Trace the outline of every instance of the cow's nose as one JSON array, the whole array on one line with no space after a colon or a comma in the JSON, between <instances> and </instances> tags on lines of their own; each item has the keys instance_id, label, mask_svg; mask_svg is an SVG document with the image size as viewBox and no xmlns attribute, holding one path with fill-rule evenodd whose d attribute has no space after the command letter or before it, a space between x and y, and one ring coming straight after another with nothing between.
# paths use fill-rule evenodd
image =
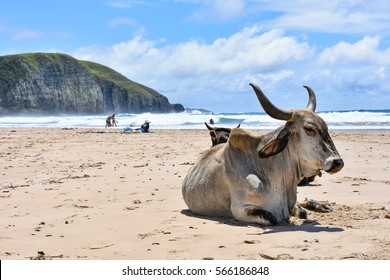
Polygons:
<instances>
[{"instance_id":1,"label":"cow's nose","mask_svg":"<svg viewBox=\"0 0 390 280\"><path fill-rule=\"evenodd\" d=\"M337 172L341 170L343 168L344 164L343 160L341 159L335 159L332 164L332 165L331 171L333 172Z\"/></svg>"}]
</instances>

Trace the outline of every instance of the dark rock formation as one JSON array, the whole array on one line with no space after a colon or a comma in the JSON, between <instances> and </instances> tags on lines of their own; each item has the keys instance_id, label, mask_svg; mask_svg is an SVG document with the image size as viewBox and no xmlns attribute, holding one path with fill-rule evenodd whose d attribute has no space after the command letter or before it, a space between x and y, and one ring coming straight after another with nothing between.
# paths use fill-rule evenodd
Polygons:
<instances>
[{"instance_id":1,"label":"dark rock formation","mask_svg":"<svg viewBox=\"0 0 390 280\"><path fill-rule=\"evenodd\" d=\"M0 56L0 114L26 113L37 114L91 114L114 113L135 113L152 112L157 113L180 112L184 111L184 107L180 104L171 104L166 97L152 89L128 79L114 70L100 64L78 60L70 56L62 54L40 53Z\"/></svg>"}]
</instances>

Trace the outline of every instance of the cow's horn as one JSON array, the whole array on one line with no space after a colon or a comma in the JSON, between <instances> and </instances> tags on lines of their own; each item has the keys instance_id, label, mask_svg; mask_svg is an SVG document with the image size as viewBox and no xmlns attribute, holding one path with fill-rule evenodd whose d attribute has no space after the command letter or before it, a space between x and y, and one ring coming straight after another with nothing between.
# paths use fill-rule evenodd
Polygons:
<instances>
[{"instance_id":1,"label":"cow's horn","mask_svg":"<svg viewBox=\"0 0 390 280\"><path fill-rule=\"evenodd\" d=\"M209 130L222 131L230 133L231 131L231 129L230 128L216 127L212 127L205 122L204 122L206 126L208 129ZM240 126L239 124L238 127Z\"/></svg>"},{"instance_id":2,"label":"cow's horn","mask_svg":"<svg viewBox=\"0 0 390 280\"><path fill-rule=\"evenodd\" d=\"M309 109L313 112L315 112L316 108L316 97L314 91L308 86L304 86L307 90L309 94L309 100L307 105L307 109Z\"/></svg>"},{"instance_id":3,"label":"cow's horn","mask_svg":"<svg viewBox=\"0 0 390 280\"><path fill-rule=\"evenodd\" d=\"M206 126L208 129L209 130L214 130L214 128L210 126L205 122L204 122Z\"/></svg>"},{"instance_id":4,"label":"cow's horn","mask_svg":"<svg viewBox=\"0 0 390 280\"><path fill-rule=\"evenodd\" d=\"M290 111L284 110L277 107L271 103L261 90L256 84L250 83L250 84L254 90L258 98L258 99L266 113L270 116L275 119L282 120L288 120L292 117L292 112Z\"/></svg>"}]
</instances>

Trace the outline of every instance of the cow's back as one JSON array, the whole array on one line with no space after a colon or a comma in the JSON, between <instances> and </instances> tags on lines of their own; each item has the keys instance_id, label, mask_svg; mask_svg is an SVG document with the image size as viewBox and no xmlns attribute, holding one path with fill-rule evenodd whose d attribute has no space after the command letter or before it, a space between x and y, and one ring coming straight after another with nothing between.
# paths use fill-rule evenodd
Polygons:
<instances>
[{"instance_id":1,"label":"cow's back","mask_svg":"<svg viewBox=\"0 0 390 280\"><path fill-rule=\"evenodd\" d=\"M228 184L229 182L224 171L225 165L225 160L224 156L225 144L220 144L204 152L199 158L193 167L189 171L183 182L182 189L182 194L186 204L193 213L202 215L232 217L230 208L231 202Z\"/></svg>"}]
</instances>

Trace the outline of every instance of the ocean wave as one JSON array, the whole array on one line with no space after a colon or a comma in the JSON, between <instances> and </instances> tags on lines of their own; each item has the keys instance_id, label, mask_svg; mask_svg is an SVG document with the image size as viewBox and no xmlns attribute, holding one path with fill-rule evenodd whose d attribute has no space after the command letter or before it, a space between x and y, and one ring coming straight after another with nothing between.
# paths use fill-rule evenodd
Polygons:
<instances>
[{"instance_id":1,"label":"ocean wave","mask_svg":"<svg viewBox=\"0 0 390 280\"><path fill-rule=\"evenodd\" d=\"M244 122L245 120L245 118L236 118L224 117L220 117L217 119L217 123L220 125L231 124L235 124L237 125Z\"/></svg>"},{"instance_id":2,"label":"ocean wave","mask_svg":"<svg viewBox=\"0 0 390 280\"><path fill-rule=\"evenodd\" d=\"M204 122L209 122L211 118L215 122L214 126L228 127L232 128L240 124L242 128L253 129L272 129L278 127L285 122L273 119L264 113L223 113L215 114L211 112L193 111L189 113L187 112L167 114L154 114L150 113L138 114L117 114L118 128L123 128L129 126L140 126L146 120L151 121L152 128L157 129L205 129ZM353 111L321 112L317 113L327 122L330 129L390 129L390 110L372 110L368 111L358 110ZM0 117L0 127L66 127L105 128L105 123L106 115L98 116L72 116L18 117Z\"/></svg>"}]
</instances>

